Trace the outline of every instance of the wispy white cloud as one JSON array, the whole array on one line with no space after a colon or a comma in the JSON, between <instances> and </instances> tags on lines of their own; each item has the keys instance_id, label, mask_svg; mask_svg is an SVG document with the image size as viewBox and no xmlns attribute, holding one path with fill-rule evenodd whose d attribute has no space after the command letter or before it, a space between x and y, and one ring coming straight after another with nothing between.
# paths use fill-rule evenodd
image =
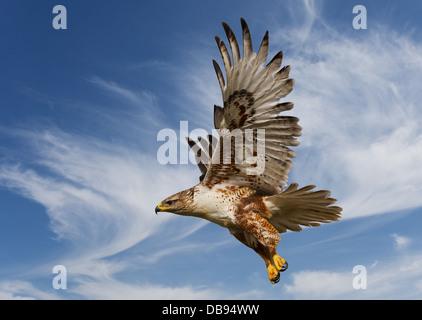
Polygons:
<instances>
[{"instance_id":1,"label":"wispy white cloud","mask_svg":"<svg viewBox=\"0 0 422 320\"><path fill-rule=\"evenodd\" d=\"M38 300L42 299L47 300L56 300L61 298L54 292L47 292L40 290L36 288L29 282L25 281L16 280L14 281L6 281L0 282L0 300Z\"/></svg>"},{"instance_id":2,"label":"wispy white cloud","mask_svg":"<svg viewBox=\"0 0 422 320\"><path fill-rule=\"evenodd\" d=\"M215 250L217 248L228 245L228 241L217 241L219 242L205 243L191 243L182 245L178 244L177 246L168 247L164 249L158 250L151 254L143 258L143 263L155 263L166 258L171 255L179 255L180 253L199 252L202 254ZM196 226L192 226L192 232L195 232L204 226L203 221ZM229 242L232 243L232 241Z\"/></svg>"},{"instance_id":3,"label":"wispy white cloud","mask_svg":"<svg viewBox=\"0 0 422 320\"><path fill-rule=\"evenodd\" d=\"M412 242L411 238L399 235L395 233L391 235L394 241L394 244L395 248L399 250L404 249Z\"/></svg>"},{"instance_id":4,"label":"wispy white cloud","mask_svg":"<svg viewBox=\"0 0 422 320\"><path fill-rule=\"evenodd\" d=\"M125 87L113 81L103 79L97 76L92 76L86 80L95 86L111 97L127 104L126 107L122 106L117 109L126 110L125 113L129 114L132 120L137 119L138 121L137 125L152 128L161 124L159 120L163 115L158 103L158 98L154 93L146 90L136 90ZM136 108L132 109L128 108L128 105Z\"/></svg>"},{"instance_id":5,"label":"wispy white cloud","mask_svg":"<svg viewBox=\"0 0 422 320\"><path fill-rule=\"evenodd\" d=\"M74 291L74 292L86 296L91 297L91 299L146 300L194 300L203 299L210 300L217 299L221 296L222 292L207 288L195 288L188 285L180 287L170 287L148 284L150 285L142 285L130 284L115 280L104 280L100 281L82 281Z\"/></svg>"},{"instance_id":6,"label":"wispy white cloud","mask_svg":"<svg viewBox=\"0 0 422 320\"><path fill-rule=\"evenodd\" d=\"M293 282L294 283L283 286L287 293L299 299L321 299L338 298L343 294L351 292L353 291L352 282L353 277L352 273L346 273L327 271L303 271L292 274Z\"/></svg>"},{"instance_id":7,"label":"wispy white cloud","mask_svg":"<svg viewBox=\"0 0 422 320\"><path fill-rule=\"evenodd\" d=\"M295 43L303 43L308 40L311 33L313 27L316 21L324 26L324 22L321 18L321 13L323 1L306 0L300 1L296 1L290 0L282 4L283 9L289 11L289 18L292 19L293 27L288 30L290 37L295 39ZM276 29L272 34L273 39L273 35L276 40L280 35ZM274 24L279 24L279 19L274 19Z\"/></svg>"},{"instance_id":8,"label":"wispy white cloud","mask_svg":"<svg viewBox=\"0 0 422 320\"><path fill-rule=\"evenodd\" d=\"M159 165L154 156L144 155L138 151L106 143L93 138L67 134L58 130L54 132L47 131L40 133L26 132L26 137L36 148L35 160L52 174L40 174L34 170L17 165L5 165L0 168L0 184L13 189L25 196L38 202L45 206L51 220L51 227L58 237L68 240L83 247L94 246L99 257L110 255L128 248L155 232L162 223L163 219L158 219L154 213L154 206L161 200L162 194L170 194L179 188L188 187L197 176L189 168L174 170L174 168ZM162 182L168 179L179 182L173 185Z\"/></svg>"},{"instance_id":9,"label":"wispy white cloud","mask_svg":"<svg viewBox=\"0 0 422 320\"><path fill-rule=\"evenodd\" d=\"M419 253L398 259L395 256L394 261L378 263L366 268L365 281L366 279L366 289L356 289L353 285L354 277L360 277L359 282L362 281L362 273L353 273L353 269L342 271L323 270L319 271L303 271L292 274L292 283L284 285L285 290L288 295L297 299L418 299L422 293L419 280L422 276L422 257Z\"/></svg>"},{"instance_id":10,"label":"wispy white cloud","mask_svg":"<svg viewBox=\"0 0 422 320\"><path fill-rule=\"evenodd\" d=\"M90 299L140 299L144 300L163 299L215 299L222 294L218 290L201 287L196 287L188 285L184 286L168 286L156 284L152 281L147 282L134 280L129 282L118 279L118 275L133 268L135 263L137 266L152 263L156 263L158 259L163 258L157 256L153 257L137 256L132 256L125 259L91 259L87 261L80 259L71 259L66 262L69 274L72 274L73 282L73 287L68 289L69 294ZM185 248L180 248L175 254L182 252ZM154 262L150 259L156 260Z\"/></svg>"},{"instance_id":11,"label":"wispy white cloud","mask_svg":"<svg viewBox=\"0 0 422 320\"><path fill-rule=\"evenodd\" d=\"M114 94L114 96L122 98L129 101L129 102L136 103L141 103L142 101L141 95L136 93L135 92L125 88L112 81L107 81L103 79L96 76L92 77L87 80L90 82L101 89L112 94ZM144 93L142 93L142 95L147 95Z\"/></svg>"}]
</instances>

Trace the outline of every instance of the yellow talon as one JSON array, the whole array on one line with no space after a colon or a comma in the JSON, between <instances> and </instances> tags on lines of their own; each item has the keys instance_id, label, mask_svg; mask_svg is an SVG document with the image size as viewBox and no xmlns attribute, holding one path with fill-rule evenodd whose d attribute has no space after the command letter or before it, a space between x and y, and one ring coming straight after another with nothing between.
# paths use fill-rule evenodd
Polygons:
<instances>
[{"instance_id":1,"label":"yellow talon","mask_svg":"<svg viewBox=\"0 0 422 320\"><path fill-rule=\"evenodd\" d=\"M276 255L273 256L273 258L274 264L276 268L278 271L282 270L283 266L286 264L286 260L280 256L276 254Z\"/></svg>"},{"instance_id":2,"label":"yellow talon","mask_svg":"<svg viewBox=\"0 0 422 320\"><path fill-rule=\"evenodd\" d=\"M267 269L269 279L273 284L277 282L278 282L278 280L276 281L278 274L279 276L279 271L274 267L275 266L269 265Z\"/></svg>"}]
</instances>

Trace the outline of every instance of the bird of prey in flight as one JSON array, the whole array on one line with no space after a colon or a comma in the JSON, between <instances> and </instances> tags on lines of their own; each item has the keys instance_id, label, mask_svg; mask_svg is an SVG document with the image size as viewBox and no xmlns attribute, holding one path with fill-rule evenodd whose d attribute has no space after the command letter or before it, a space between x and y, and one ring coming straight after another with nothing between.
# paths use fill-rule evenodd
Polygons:
<instances>
[{"instance_id":1,"label":"bird of prey in flight","mask_svg":"<svg viewBox=\"0 0 422 320\"><path fill-rule=\"evenodd\" d=\"M326 190L312 191L316 186L310 185L300 188L294 182L287 187L288 174L293 165L291 159L297 155L289 148L299 144L295 137L301 136L301 128L298 124L299 118L279 114L293 108L293 103L279 101L293 90L294 80L289 78L290 66L281 67L283 55L282 51L278 52L269 63L265 64L269 48L268 30L265 34L257 53L253 51L250 31L244 19L241 19L243 38L243 56L241 56L239 46L232 29L224 22L222 24L226 34L231 51L231 58L225 43L216 36L215 38L223 60L226 78L215 60L213 62L223 97L223 107L214 106L214 124L219 134L218 138L211 135L196 142L187 137L188 143L196 155L201 173L200 182L193 187L175 194L163 200L155 209L155 213L163 211L186 216L193 216L206 219L228 229L233 236L245 245L253 249L264 260L271 283L278 283L281 272L287 268L287 261L276 253L277 245L281 239L279 233L302 230L302 226L318 226L323 223L339 220L342 208L332 205L337 201L330 197L330 192Z\"/></svg>"}]
</instances>

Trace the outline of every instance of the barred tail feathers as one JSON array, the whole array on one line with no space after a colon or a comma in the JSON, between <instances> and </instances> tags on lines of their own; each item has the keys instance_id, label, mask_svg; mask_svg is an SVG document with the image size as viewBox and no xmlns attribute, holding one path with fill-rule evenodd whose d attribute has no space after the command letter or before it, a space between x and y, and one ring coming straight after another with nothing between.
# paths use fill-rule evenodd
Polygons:
<instances>
[{"instance_id":1,"label":"barred tail feathers","mask_svg":"<svg viewBox=\"0 0 422 320\"><path fill-rule=\"evenodd\" d=\"M311 185L298 189L298 184L293 183L285 190L279 194L266 197L264 201L271 215L268 220L281 234L288 230L297 231L301 231L303 226L320 226L320 223L327 223L340 220L342 208L337 206L332 206L337 200L330 197L330 191L326 190L310 191L316 187Z\"/></svg>"}]
</instances>

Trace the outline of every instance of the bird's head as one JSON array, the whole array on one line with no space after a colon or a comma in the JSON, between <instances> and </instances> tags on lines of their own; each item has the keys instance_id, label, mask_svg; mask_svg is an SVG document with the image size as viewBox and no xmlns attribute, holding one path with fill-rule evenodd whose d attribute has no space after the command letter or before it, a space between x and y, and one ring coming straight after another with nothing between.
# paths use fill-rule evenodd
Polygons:
<instances>
[{"instance_id":1,"label":"bird's head","mask_svg":"<svg viewBox=\"0 0 422 320\"><path fill-rule=\"evenodd\" d=\"M189 189L185 190L168 197L158 204L155 209L155 213L162 212L170 212L176 214L184 215L188 215L192 212L192 208L194 193L194 188Z\"/></svg>"}]
</instances>

